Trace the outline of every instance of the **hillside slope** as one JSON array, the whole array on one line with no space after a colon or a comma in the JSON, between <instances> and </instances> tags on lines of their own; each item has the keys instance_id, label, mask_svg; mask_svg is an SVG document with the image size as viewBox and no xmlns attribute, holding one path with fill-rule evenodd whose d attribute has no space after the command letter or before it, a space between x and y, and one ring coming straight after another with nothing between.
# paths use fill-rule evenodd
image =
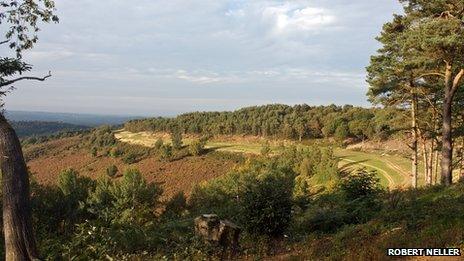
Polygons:
<instances>
[{"instance_id":1,"label":"hillside slope","mask_svg":"<svg viewBox=\"0 0 464 261\"><path fill-rule=\"evenodd\" d=\"M51 184L56 183L59 173L66 169L72 168L78 171L82 175L97 178L105 174L107 166L115 165L119 169L121 174L125 169L138 169L148 181L152 181L161 185L164 190L164 196L168 198L179 192L185 192L187 195L195 185L201 182L223 175L232 169L236 165L237 161L232 158L223 157L219 154L215 154L193 157L192 156L172 161L162 161L158 158L154 156L150 156L134 164L125 164L121 158L115 158L108 156L100 155L93 157L88 149L80 147L82 140L81 136L54 140L39 144L26 147L24 151L28 166L35 180L41 184Z\"/></svg>"}]
</instances>

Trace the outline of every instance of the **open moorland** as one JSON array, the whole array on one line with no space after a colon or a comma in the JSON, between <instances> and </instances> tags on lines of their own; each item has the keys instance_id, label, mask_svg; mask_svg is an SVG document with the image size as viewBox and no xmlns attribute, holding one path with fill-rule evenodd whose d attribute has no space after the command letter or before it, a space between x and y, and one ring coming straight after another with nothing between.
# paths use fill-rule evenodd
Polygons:
<instances>
[{"instance_id":1,"label":"open moorland","mask_svg":"<svg viewBox=\"0 0 464 261\"><path fill-rule=\"evenodd\" d=\"M376 171L382 185L389 188L404 188L409 186L410 176L410 164L409 159L391 152L374 151L364 152L358 149L356 150L337 148L334 153L340 159L339 166L341 170L352 171L362 168ZM282 146L289 145L304 147L303 143L292 141L268 141L262 137L244 136L221 136L210 139L206 144L206 148L218 151L235 153L256 154L260 154L264 143L269 142L272 153L277 154L282 151ZM120 141L149 147L153 147L156 141L160 139L169 144L171 142L169 133L141 132L133 133L128 131L120 130L115 133L115 137ZM190 135L183 139L185 144L189 144L198 137L194 135Z\"/></svg>"}]
</instances>

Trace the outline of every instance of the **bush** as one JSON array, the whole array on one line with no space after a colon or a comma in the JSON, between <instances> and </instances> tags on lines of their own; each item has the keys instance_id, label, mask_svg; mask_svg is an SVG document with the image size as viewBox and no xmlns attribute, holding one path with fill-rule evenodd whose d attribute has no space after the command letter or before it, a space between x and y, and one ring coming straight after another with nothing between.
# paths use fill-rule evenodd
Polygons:
<instances>
[{"instance_id":1,"label":"bush","mask_svg":"<svg viewBox=\"0 0 464 261\"><path fill-rule=\"evenodd\" d=\"M160 150L164 143L162 139L160 138L158 138L155 143L154 146L154 147L156 150Z\"/></svg>"},{"instance_id":2,"label":"bush","mask_svg":"<svg viewBox=\"0 0 464 261\"><path fill-rule=\"evenodd\" d=\"M163 213L163 217L168 220L171 219L175 219L181 217L186 210L187 208L187 203L185 195L183 192L179 192L169 200L166 204L165 210Z\"/></svg>"},{"instance_id":3,"label":"bush","mask_svg":"<svg viewBox=\"0 0 464 261\"><path fill-rule=\"evenodd\" d=\"M261 155L266 157L270 155L271 151L271 148L269 142L267 142L264 144L263 145L260 151Z\"/></svg>"},{"instance_id":4,"label":"bush","mask_svg":"<svg viewBox=\"0 0 464 261\"><path fill-rule=\"evenodd\" d=\"M192 156L198 156L202 154L204 152L204 148L206 144L206 140L198 139L198 140L191 141L193 142L189 145L189 151Z\"/></svg>"},{"instance_id":5,"label":"bush","mask_svg":"<svg viewBox=\"0 0 464 261\"><path fill-rule=\"evenodd\" d=\"M298 227L298 231L302 232L305 234L318 231L316 232L330 233L334 232L341 228L345 224L347 217L346 211L342 208L330 208L328 207L322 208L318 206L310 208L304 213L302 217L298 218L296 221Z\"/></svg>"},{"instance_id":6,"label":"bush","mask_svg":"<svg viewBox=\"0 0 464 261\"><path fill-rule=\"evenodd\" d=\"M84 211L80 208L80 204L85 201L88 195L89 191L93 190L95 186L95 182L87 177L80 177L78 172L73 169L69 169L60 173L59 177L58 186L61 192L62 211L64 211L64 219L63 221L65 230L71 230L73 224L79 221L85 217Z\"/></svg>"},{"instance_id":7,"label":"bush","mask_svg":"<svg viewBox=\"0 0 464 261\"><path fill-rule=\"evenodd\" d=\"M90 154L94 157L96 157L98 153L98 151L96 147L92 147L90 151Z\"/></svg>"},{"instance_id":8,"label":"bush","mask_svg":"<svg viewBox=\"0 0 464 261\"><path fill-rule=\"evenodd\" d=\"M130 152L126 154L122 159L123 162L127 164L132 164L138 162L137 155L131 152Z\"/></svg>"},{"instance_id":9,"label":"bush","mask_svg":"<svg viewBox=\"0 0 464 261\"><path fill-rule=\"evenodd\" d=\"M173 132L172 130L171 137L172 147L176 150L178 150L182 148L182 133L178 130L174 130Z\"/></svg>"},{"instance_id":10,"label":"bush","mask_svg":"<svg viewBox=\"0 0 464 261\"><path fill-rule=\"evenodd\" d=\"M118 172L118 170L117 166L113 165L109 166L106 170L106 174L110 177L112 178L116 176Z\"/></svg>"},{"instance_id":11,"label":"bush","mask_svg":"<svg viewBox=\"0 0 464 261\"><path fill-rule=\"evenodd\" d=\"M202 183L199 185L195 186L190 197L189 206L194 215L209 213L214 213L221 217L229 219L233 221L238 221L238 217L240 214L239 204L237 200L239 187L241 186L242 178L240 174L232 172L224 176Z\"/></svg>"},{"instance_id":12,"label":"bush","mask_svg":"<svg viewBox=\"0 0 464 261\"><path fill-rule=\"evenodd\" d=\"M349 129L347 124L345 123L341 123L336 129L334 135L337 140L342 141L349 137Z\"/></svg>"},{"instance_id":13,"label":"bush","mask_svg":"<svg viewBox=\"0 0 464 261\"><path fill-rule=\"evenodd\" d=\"M366 221L373 217L381 208L382 203L380 199L380 196L383 191L379 184L379 180L376 176L376 172L370 172L365 170L361 170L350 175L340 183L340 190L345 199L345 207L350 215L349 223L361 223Z\"/></svg>"},{"instance_id":14,"label":"bush","mask_svg":"<svg viewBox=\"0 0 464 261\"><path fill-rule=\"evenodd\" d=\"M376 177L376 171L368 171L363 169L349 175L345 179L341 181L340 186L340 191L345 195L346 199L350 201L365 198L370 198L378 196L382 190L379 183L380 179Z\"/></svg>"},{"instance_id":15,"label":"bush","mask_svg":"<svg viewBox=\"0 0 464 261\"><path fill-rule=\"evenodd\" d=\"M124 172L122 180L113 184L110 191L114 200L113 202L113 206L118 217L121 223L136 222L146 222L153 221L155 217L154 210L159 202L159 198L163 191L155 183L147 183L138 170L134 169L129 169Z\"/></svg>"},{"instance_id":16,"label":"bush","mask_svg":"<svg viewBox=\"0 0 464 261\"><path fill-rule=\"evenodd\" d=\"M167 160L171 159L172 155L172 147L168 144L164 144L166 145L161 146L160 153L160 157L165 160Z\"/></svg>"},{"instance_id":17,"label":"bush","mask_svg":"<svg viewBox=\"0 0 464 261\"><path fill-rule=\"evenodd\" d=\"M111 148L110 152L110 156L115 158L120 156L123 155L123 151L118 147L114 147L112 148Z\"/></svg>"},{"instance_id":18,"label":"bush","mask_svg":"<svg viewBox=\"0 0 464 261\"><path fill-rule=\"evenodd\" d=\"M293 181L281 173L277 172L271 172L259 177L252 177L245 182L243 191L240 196L241 214L243 220L242 224L247 232L253 235L266 235L271 237L275 237L283 235L291 220Z\"/></svg>"}]
</instances>

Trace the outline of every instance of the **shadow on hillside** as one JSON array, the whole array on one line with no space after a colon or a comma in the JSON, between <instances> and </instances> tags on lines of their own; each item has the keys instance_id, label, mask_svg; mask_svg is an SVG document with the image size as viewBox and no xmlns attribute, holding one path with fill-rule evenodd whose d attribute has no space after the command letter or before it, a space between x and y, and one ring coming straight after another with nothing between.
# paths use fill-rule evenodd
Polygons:
<instances>
[{"instance_id":1,"label":"shadow on hillside","mask_svg":"<svg viewBox=\"0 0 464 261\"><path fill-rule=\"evenodd\" d=\"M218 145L220 146L215 146L209 147L204 149L205 153L208 153L216 151L220 149L223 149L233 147L232 145Z\"/></svg>"}]
</instances>

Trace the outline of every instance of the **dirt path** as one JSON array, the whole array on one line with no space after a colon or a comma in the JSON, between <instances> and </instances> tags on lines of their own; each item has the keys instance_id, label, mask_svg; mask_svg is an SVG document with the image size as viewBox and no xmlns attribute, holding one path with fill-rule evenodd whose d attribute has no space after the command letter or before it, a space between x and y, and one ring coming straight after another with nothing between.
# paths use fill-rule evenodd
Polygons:
<instances>
[{"instance_id":1,"label":"dirt path","mask_svg":"<svg viewBox=\"0 0 464 261\"><path fill-rule=\"evenodd\" d=\"M396 164L386 159L384 159L384 160L387 165L388 166L397 171L402 175L403 175L404 179L404 185L406 185L406 183L411 177L410 173L409 173L406 171L405 171L400 167Z\"/></svg>"},{"instance_id":2,"label":"dirt path","mask_svg":"<svg viewBox=\"0 0 464 261\"><path fill-rule=\"evenodd\" d=\"M341 157L341 161L345 161L351 163L356 163L356 165L360 165L377 170L386 178L389 184L388 185L389 188L394 188L396 184L395 183L392 177L384 170L378 167L374 166L370 164L363 163L353 160L342 158Z\"/></svg>"}]
</instances>

